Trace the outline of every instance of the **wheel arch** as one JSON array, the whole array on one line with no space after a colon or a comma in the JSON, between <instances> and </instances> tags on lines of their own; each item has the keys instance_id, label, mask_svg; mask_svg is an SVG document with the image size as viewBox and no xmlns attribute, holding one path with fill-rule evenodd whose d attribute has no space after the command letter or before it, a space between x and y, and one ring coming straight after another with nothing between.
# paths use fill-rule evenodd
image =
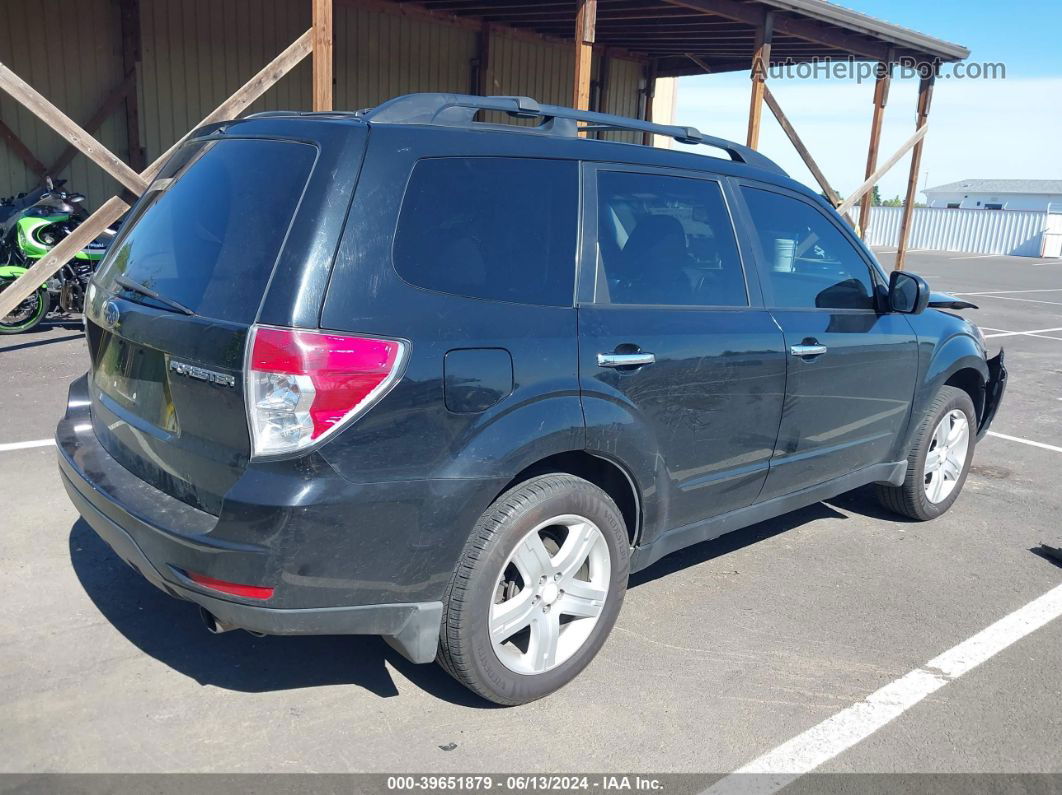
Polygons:
<instances>
[{"instance_id":1,"label":"wheel arch","mask_svg":"<svg viewBox=\"0 0 1062 795\"><path fill-rule=\"evenodd\" d=\"M628 470L615 460L583 450L569 450L544 457L527 466L515 475L498 493L495 498L510 489L534 477L549 473L565 473L587 480L602 489L617 503L627 527L629 541L632 547L637 544L642 524L642 509L639 491L635 478Z\"/></svg>"}]
</instances>

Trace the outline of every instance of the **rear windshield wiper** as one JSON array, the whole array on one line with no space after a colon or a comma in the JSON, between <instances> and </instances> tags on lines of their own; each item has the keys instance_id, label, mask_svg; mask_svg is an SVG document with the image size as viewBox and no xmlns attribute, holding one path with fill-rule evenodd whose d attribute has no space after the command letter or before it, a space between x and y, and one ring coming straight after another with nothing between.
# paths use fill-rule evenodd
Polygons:
<instances>
[{"instance_id":1,"label":"rear windshield wiper","mask_svg":"<svg viewBox=\"0 0 1062 795\"><path fill-rule=\"evenodd\" d=\"M155 291L143 285L129 279L124 276L120 275L114 278L115 283L125 289L141 294L154 300L174 310L190 316L194 316L195 312L184 305L172 299L166 298Z\"/></svg>"}]
</instances>

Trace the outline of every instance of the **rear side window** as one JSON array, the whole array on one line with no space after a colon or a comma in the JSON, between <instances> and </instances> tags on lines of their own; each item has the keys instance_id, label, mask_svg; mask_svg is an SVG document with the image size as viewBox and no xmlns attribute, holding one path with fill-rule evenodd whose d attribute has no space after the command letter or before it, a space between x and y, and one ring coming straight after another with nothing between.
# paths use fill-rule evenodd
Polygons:
<instances>
[{"instance_id":1,"label":"rear side window","mask_svg":"<svg viewBox=\"0 0 1062 795\"><path fill-rule=\"evenodd\" d=\"M731 220L718 182L655 174L601 171L598 176L598 271L595 290L596 303L690 306L748 306L745 280Z\"/></svg>"},{"instance_id":2,"label":"rear side window","mask_svg":"<svg viewBox=\"0 0 1062 795\"><path fill-rule=\"evenodd\" d=\"M234 139L208 143L191 153L168 182L157 181L166 187L150 192L99 279L107 287L118 274L180 304L203 316L240 323L252 323L316 158L316 148L306 144L268 140ZM127 298L151 304L153 299L125 290Z\"/></svg>"},{"instance_id":3,"label":"rear side window","mask_svg":"<svg viewBox=\"0 0 1062 795\"><path fill-rule=\"evenodd\" d=\"M426 159L415 164L400 213L393 250L394 266L401 277L411 284L432 290L476 298L541 305L571 306L573 300L578 201L578 167L574 161L484 157Z\"/></svg>"},{"instance_id":4,"label":"rear side window","mask_svg":"<svg viewBox=\"0 0 1062 795\"><path fill-rule=\"evenodd\" d=\"M874 310L874 282L867 264L852 245L822 211L808 203L773 192L745 187L743 191L767 266L766 274L773 306L789 308L847 309Z\"/></svg>"}]
</instances>

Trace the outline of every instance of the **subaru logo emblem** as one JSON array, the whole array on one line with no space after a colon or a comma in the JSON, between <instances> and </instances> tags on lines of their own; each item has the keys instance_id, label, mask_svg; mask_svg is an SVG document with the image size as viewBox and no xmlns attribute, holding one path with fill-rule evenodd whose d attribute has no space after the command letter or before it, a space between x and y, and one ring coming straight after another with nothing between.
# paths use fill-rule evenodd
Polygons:
<instances>
[{"instance_id":1,"label":"subaru logo emblem","mask_svg":"<svg viewBox=\"0 0 1062 795\"><path fill-rule=\"evenodd\" d=\"M107 328L115 328L119 322L120 316L120 312L117 303L112 300L108 300L103 307L103 321Z\"/></svg>"}]
</instances>

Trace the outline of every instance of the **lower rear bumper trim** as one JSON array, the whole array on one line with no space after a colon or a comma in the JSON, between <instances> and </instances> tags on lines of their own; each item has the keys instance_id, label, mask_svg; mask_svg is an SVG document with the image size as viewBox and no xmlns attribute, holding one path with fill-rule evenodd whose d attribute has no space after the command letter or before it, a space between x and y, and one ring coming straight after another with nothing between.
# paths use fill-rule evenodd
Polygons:
<instances>
[{"instance_id":1,"label":"lower rear bumper trim","mask_svg":"<svg viewBox=\"0 0 1062 795\"><path fill-rule=\"evenodd\" d=\"M60 472L65 489L80 514L117 555L158 588L171 596L195 603L212 613L220 622L257 633L278 635L351 634L381 635L391 645L414 663L432 662L436 656L442 613L442 602L422 602L288 609L242 604L210 596L184 587L165 578L125 530L100 511L81 492L62 467Z\"/></svg>"}]
</instances>

